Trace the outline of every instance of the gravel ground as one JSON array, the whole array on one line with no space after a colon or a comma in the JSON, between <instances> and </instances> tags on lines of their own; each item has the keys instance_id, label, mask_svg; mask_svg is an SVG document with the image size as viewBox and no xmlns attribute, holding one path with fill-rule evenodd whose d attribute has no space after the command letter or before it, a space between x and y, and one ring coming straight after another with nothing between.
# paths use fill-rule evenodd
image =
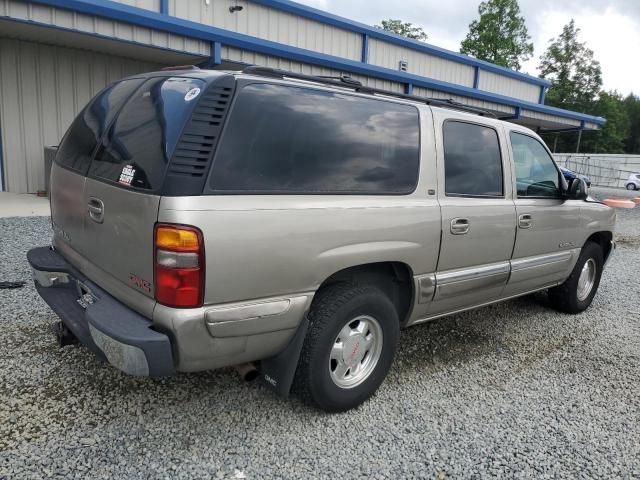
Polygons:
<instances>
[{"instance_id":1,"label":"gravel ground","mask_svg":"<svg viewBox=\"0 0 640 480\"><path fill-rule=\"evenodd\" d=\"M57 348L47 329L56 319L29 283L19 290L0 290L0 478L82 477L103 478L409 478L529 477L640 478L640 274L640 210L619 211L619 238L624 238L604 274L600 289L590 310L578 316L559 315L548 309L544 293L462 314L404 331L395 365L377 395L355 411L332 416L308 408L296 399L280 400L259 383L243 384L231 369L195 374L184 374L162 380L131 378L101 363L81 347ZM50 236L48 218L0 218L0 280L29 280L24 253L32 246L46 244ZM596 190L595 196L625 196L626 192Z\"/></svg>"}]
</instances>

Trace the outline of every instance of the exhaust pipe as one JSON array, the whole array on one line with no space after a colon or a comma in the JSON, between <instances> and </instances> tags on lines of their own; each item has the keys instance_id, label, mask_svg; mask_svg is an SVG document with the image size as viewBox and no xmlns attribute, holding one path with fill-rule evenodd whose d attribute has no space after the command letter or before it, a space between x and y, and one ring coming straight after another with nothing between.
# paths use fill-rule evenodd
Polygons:
<instances>
[{"instance_id":1,"label":"exhaust pipe","mask_svg":"<svg viewBox=\"0 0 640 480\"><path fill-rule=\"evenodd\" d=\"M243 363L245 364L235 365L234 367L240 376L244 381L250 381L255 380L258 376L258 371L256 367L253 363Z\"/></svg>"}]
</instances>

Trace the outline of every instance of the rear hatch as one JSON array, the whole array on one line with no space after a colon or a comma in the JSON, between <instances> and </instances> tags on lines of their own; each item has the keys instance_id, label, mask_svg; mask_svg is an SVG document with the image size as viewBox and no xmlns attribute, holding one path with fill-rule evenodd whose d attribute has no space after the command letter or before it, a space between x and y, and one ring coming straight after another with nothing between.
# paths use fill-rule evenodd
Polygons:
<instances>
[{"instance_id":1,"label":"rear hatch","mask_svg":"<svg viewBox=\"0 0 640 480\"><path fill-rule=\"evenodd\" d=\"M142 314L151 315L154 303L154 259L153 236L161 195L166 194L201 194L202 182L194 181L204 176L214 145L202 145L203 139L187 135L193 121L193 109L208 92L209 81L206 77L196 78L175 75L126 80L108 88L97 96L78 117L61 143L52 177L51 192L55 242L71 261L93 281Z\"/></svg>"}]
</instances>

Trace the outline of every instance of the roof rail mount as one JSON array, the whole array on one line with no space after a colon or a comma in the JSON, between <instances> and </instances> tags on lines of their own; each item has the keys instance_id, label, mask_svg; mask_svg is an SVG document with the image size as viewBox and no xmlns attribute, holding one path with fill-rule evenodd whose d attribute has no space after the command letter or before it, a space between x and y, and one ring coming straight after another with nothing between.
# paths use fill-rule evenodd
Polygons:
<instances>
[{"instance_id":1,"label":"roof rail mount","mask_svg":"<svg viewBox=\"0 0 640 480\"><path fill-rule=\"evenodd\" d=\"M198 66L194 65L179 65L175 66L169 66L161 68L161 71L165 71L184 70L197 70L201 69Z\"/></svg>"},{"instance_id":2,"label":"roof rail mount","mask_svg":"<svg viewBox=\"0 0 640 480\"><path fill-rule=\"evenodd\" d=\"M310 75L282 70L274 68L252 65L244 68L241 73L266 77L283 79L284 77L303 80L345 88L352 88L354 91L374 95L381 95L416 101L433 106L443 107L494 118L498 118L496 114L486 109L466 105L452 99L440 99L428 97L423 97L401 93L365 86L359 81L354 79L347 75L342 74L338 76L322 76Z\"/></svg>"}]
</instances>

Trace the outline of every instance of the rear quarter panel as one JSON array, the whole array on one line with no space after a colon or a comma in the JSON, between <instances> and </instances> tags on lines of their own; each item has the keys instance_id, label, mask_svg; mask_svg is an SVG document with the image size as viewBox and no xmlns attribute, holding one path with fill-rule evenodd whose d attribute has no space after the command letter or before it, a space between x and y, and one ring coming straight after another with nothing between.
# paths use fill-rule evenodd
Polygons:
<instances>
[{"instance_id":1,"label":"rear quarter panel","mask_svg":"<svg viewBox=\"0 0 640 480\"><path fill-rule=\"evenodd\" d=\"M206 268L205 304L214 304L316 290L324 280L334 273L351 266L384 261L406 262L415 275L435 271L440 235L440 213L436 201L414 197L292 196L211 196L187 198L162 198L159 221L189 224L202 229L205 242Z\"/></svg>"}]
</instances>

